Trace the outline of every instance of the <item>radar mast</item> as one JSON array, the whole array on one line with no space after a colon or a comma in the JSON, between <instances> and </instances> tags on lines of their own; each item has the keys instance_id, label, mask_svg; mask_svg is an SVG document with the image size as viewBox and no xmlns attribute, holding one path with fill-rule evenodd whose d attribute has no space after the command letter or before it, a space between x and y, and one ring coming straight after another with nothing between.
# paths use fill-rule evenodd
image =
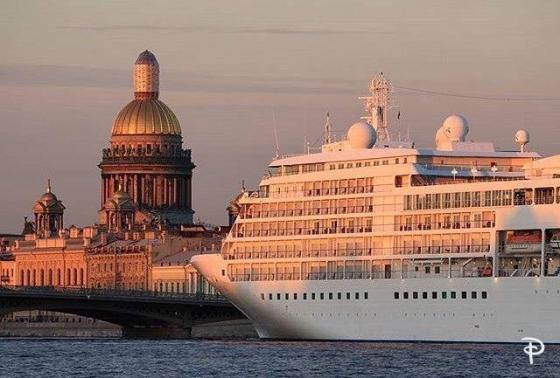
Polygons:
<instances>
[{"instance_id":1,"label":"radar mast","mask_svg":"<svg viewBox=\"0 0 560 378\"><path fill-rule=\"evenodd\" d=\"M392 87L390 81L385 78L382 72L381 72L373 77L369 85L369 91L370 95L365 97L360 97L364 102L365 109L367 113L367 116L361 117L373 126L377 130L378 141L385 142L391 141L388 129L388 112L391 102L390 95L392 91Z\"/></svg>"}]
</instances>

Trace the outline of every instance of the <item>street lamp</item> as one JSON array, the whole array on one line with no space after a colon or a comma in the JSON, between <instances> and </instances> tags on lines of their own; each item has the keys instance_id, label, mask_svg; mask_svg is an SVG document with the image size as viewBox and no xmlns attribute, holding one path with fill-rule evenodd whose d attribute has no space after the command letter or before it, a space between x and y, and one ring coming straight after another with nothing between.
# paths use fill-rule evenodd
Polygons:
<instances>
[{"instance_id":1,"label":"street lamp","mask_svg":"<svg viewBox=\"0 0 560 378\"><path fill-rule=\"evenodd\" d=\"M491 170L494 181L495 181L496 177L496 173L498 170L497 166L496 165L492 165L490 169Z\"/></svg>"},{"instance_id":2,"label":"street lamp","mask_svg":"<svg viewBox=\"0 0 560 378\"><path fill-rule=\"evenodd\" d=\"M474 182L475 175L478 173L478 169L476 167L472 167L470 171L472 175L473 179Z\"/></svg>"},{"instance_id":3,"label":"street lamp","mask_svg":"<svg viewBox=\"0 0 560 378\"><path fill-rule=\"evenodd\" d=\"M453 181L455 181L456 177L456 176L458 173L457 169L455 168L453 168L451 172L451 173L453 176Z\"/></svg>"}]
</instances>

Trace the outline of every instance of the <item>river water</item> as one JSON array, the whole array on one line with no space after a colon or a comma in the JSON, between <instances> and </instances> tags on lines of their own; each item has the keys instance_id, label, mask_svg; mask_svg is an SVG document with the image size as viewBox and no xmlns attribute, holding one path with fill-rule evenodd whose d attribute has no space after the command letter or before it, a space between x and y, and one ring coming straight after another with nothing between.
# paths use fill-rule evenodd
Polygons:
<instances>
[{"instance_id":1,"label":"river water","mask_svg":"<svg viewBox=\"0 0 560 378\"><path fill-rule=\"evenodd\" d=\"M513 377L517 376L560 377L560 346L547 346L544 354L535 358L534 366L529 365L529 359L523 352L523 345L394 343L302 342L281 342L250 340L246 341L205 341L199 340L177 341L80 340L1 339L0 344L0 377L207 377L224 376L228 377L317 376L359 376L382 377L389 376L410 377L455 377L476 376Z\"/></svg>"}]
</instances>

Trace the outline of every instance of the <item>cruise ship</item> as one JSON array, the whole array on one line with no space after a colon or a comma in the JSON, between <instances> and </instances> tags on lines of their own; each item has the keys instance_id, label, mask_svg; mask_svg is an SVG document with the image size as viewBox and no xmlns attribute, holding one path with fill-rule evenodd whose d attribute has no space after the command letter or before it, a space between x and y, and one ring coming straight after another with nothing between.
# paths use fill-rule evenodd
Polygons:
<instances>
[{"instance_id":1,"label":"cruise ship","mask_svg":"<svg viewBox=\"0 0 560 378\"><path fill-rule=\"evenodd\" d=\"M276 159L271 161L257 191L244 190L238 199L240 211L220 253L195 256L191 264L251 320L261 338L276 339L460 342L520 342L523 337L535 337L546 343L560 343L560 155L545 157L528 150L529 133L522 129L511 137L518 144L509 151L499 150L491 143L468 140L469 124L463 115L450 115L435 133L435 148L418 148L411 142L391 141L388 125L389 82L378 74L370 84L371 96L365 98L368 118L349 127L345 140L335 141L328 134L320 151Z\"/></svg>"}]
</instances>

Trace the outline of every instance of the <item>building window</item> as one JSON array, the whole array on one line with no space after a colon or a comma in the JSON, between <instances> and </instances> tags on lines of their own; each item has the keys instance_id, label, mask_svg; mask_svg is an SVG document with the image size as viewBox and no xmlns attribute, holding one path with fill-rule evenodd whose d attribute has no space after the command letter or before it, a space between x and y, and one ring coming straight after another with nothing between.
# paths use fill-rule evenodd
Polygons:
<instances>
[{"instance_id":1,"label":"building window","mask_svg":"<svg viewBox=\"0 0 560 378\"><path fill-rule=\"evenodd\" d=\"M447 297L447 292L443 291L445 292L441 292L441 297L442 299L446 299Z\"/></svg>"},{"instance_id":2,"label":"building window","mask_svg":"<svg viewBox=\"0 0 560 378\"><path fill-rule=\"evenodd\" d=\"M364 299L366 299L367 301L368 297L368 292L364 292Z\"/></svg>"},{"instance_id":3,"label":"building window","mask_svg":"<svg viewBox=\"0 0 560 378\"><path fill-rule=\"evenodd\" d=\"M435 274L440 274L440 266L437 266L433 269L435 270Z\"/></svg>"},{"instance_id":4,"label":"building window","mask_svg":"<svg viewBox=\"0 0 560 378\"><path fill-rule=\"evenodd\" d=\"M269 293L269 300L272 300L273 298L273 297L272 293Z\"/></svg>"},{"instance_id":5,"label":"building window","mask_svg":"<svg viewBox=\"0 0 560 378\"><path fill-rule=\"evenodd\" d=\"M279 293L277 293L277 300L280 300L281 298L281 294Z\"/></svg>"},{"instance_id":6,"label":"building window","mask_svg":"<svg viewBox=\"0 0 560 378\"><path fill-rule=\"evenodd\" d=\"M355 294L355 299L358 300L359 300L359 294L357 291Z\"/></svg>"},{"instance_id":7,"label":"building window","mask_svg":"<svg viewBox=\"0 0 560 378\"><path fill-rule=\"evenodd\" d=\"M261 300L264 300L265 298L265 297L264 293L261 293Z\"/></svg>"},{"instance_id":8,"label":"building window","mask_svg":"<svg viewBox=\"0 0 560 378\"><path fill-rule=\"evenodd\" d=\"M423 292L422 294L422 298L425 299L429 298L428 297L428 293L427 292Z\"/></svg>"},{"instance_id":9,"label":"building window","mask_svg":"<svg viewBox=\"0 0 560 378\"><path fill-rule=\"evenodd\" d=\"M351 297L349 292L347 292L346 295L346 299L349 300L350 300Z\"/></svg>"},{"instance_id":10,"label":"building window","mask_svg":"<svg viewBox=\"0 0 560 378\"><path fill-rule=\"evenodd\" d=\"M430 266L426 266L425 269L425 274L430 274Z\"/></svg>"},{"instance_id":11,"label":"building window","mask_svg":"<svg viewBox=\"0 0 560 378\"><path fill-rule=\"evenodd\" d=\"M324 300L324 293L320 293L320 300Z\"/></svg>"},{"instance_id":12,"label":"building window","mask_svg":"<svg viewBox=\"0 0 560 378\"><path fill-rule=\"evenodd\" d=\"M333 293L329 293L329 300L332 300L333 298Z\"/></svg>"},{"instance_id":13,"label":"building window","mask_svg":"<svg viewBox=\"0 0 560 378\"><path fill-rule=\"evenodd\" d=\"M343 293L339 292L337 294L337 299L340 300L342 299L342 294Z\"/></svg>"},{"instance_id":14,"label":"building window","mask_svg":"<svg viewBox=\"0 0 560 378\"><path fill-rule=\"evenodd\" d=\"M315 293L312 293L311 295L311 299L313 300L317 299L315 297Z\"/></svg>"},{"instance_id":15,"label":"building window","mask_svg":"<svg viewBox=\"0 0 560 378\"><path fill-rule=\"evenodd\" d=\"M307 293L303 293L303 300L307 300Z\"/></svg>"},{"instance_id":16,"label":"building window","mask_svg":"<svg viewBox=\"0 0 560 378\"><path fill-rule=\"evenodd\" d=\"M287 293L285 293L285 300L289 300L289 294Z\"/></svg>"}]
</instances>

